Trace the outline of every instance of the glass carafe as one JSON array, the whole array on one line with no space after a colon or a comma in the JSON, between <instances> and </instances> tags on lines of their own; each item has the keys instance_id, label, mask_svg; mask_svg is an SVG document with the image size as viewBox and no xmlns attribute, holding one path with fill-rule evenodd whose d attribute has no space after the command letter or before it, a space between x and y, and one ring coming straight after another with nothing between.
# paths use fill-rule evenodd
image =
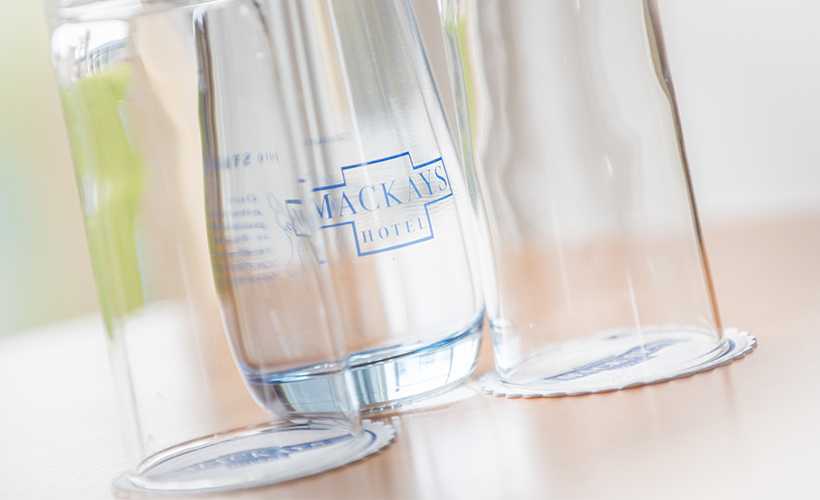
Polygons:
<instances>
[{"instance_id":1,"label":"glass carafe","mask_svg":"<svg viewBox=\"0 0 820 500\"><path fill-rule=\"evenodd\" d=\"M476 255L474 219L466 182L417 28L411 4L407 0L304 1L270 0L221 9L215 6L196 21L208 180L209 213L220 219L212 221L212 251L225 318L238 363L259 401L274 401L284 393L294 405L311 404L323 374L321 350L304 342L318 326L314 287L303 280L328 283L361 407L372 408L404 403L441 391L463 380L474 368L479 347L484 309ZM302 271L300 250L311 237L321 249L320 276L312 277ZM300 352L299 362L282 371L279 359L287 352ZM294 343L281 346L273 332L283 329L292 330ZM300 174L289 181L281 175L292 169Z\"/></svg>"}]
</instances>

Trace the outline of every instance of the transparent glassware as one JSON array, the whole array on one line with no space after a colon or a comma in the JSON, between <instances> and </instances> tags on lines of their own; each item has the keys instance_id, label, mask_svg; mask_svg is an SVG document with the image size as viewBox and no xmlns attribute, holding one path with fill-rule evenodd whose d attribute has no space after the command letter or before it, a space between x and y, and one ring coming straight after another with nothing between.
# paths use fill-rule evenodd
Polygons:
<instances>
[{"instance_id":1,"label":"transparent glassware","mask_svg":"<svg viewBox=\"0 0 820 500\"><path fill-rule=\"evenodd\" d=\"M213 8L218 2L79 1L59 0L46 2L52 30L51 43L54 64L68 130L100 305L108 334L108 346L129 468L114 484L122 489L174 490L224 489L289 479L333 467L372 452L374 433L364 430L357 403L344 369L344 352L320 291L310 296L311 327L307 332L284 328L269 332L270 342L321 345L321 363L332 384L314 406L289 407L285 398L261 400L264 410L254 402L233 360L222 324L209 249L213 214L206 212L206 180L210 171L204 157L200 121L201 96L194 24L203 9ZM268 364L285 370L302 361L302 352L294 347ZM312 244L301 248L305 276L318 276Z\"/></svg>"},{"instance_id":2,"label":"transparent glassware","mask_svg":"<svg viewBox=\"0 0 820 500\"><path fill-rule=\"evenodd\" d=\"M487 207L483 227L492 255L486 265L487 301L500 393L525 389L524 395L572 394L616 389L670 378L711 365L729 352L733 345L723 334L693 198L672 83L666 63L658 14L653 0L597 1L593 0L509 1L439 0L439 5L454 85L465 164Z\"/></svg>"},{"instance_id":3,"label":"transparent glassware","mask_svg":"<svg viewBox=\"0 0 820 500\"><path fill-rule=\"evenodd\" d=\"M271 394L283 395L296 408L326 400L321 346L306 344L307 332L321 329L315 296L325 282L341 329L360 405L366 409L406 403L451 387L470 375L478 357L484 308L475 244L475 221L464 176L409 2L373 0L309 2L271 0L239 3L236 8L213 8L196 23L205 109L209 212L220 219L212 224L212 249L222 305L237 361L260 402L268 401ZM312 237L322 252L317 276L303 270L301 250ZM283 328L293 332L292 343L283 346L272 333ZM283 370L280 357L293 352L293 365ZM300 173L297 180L282 177L290 166Z\"/></svg>"}]
</instances>

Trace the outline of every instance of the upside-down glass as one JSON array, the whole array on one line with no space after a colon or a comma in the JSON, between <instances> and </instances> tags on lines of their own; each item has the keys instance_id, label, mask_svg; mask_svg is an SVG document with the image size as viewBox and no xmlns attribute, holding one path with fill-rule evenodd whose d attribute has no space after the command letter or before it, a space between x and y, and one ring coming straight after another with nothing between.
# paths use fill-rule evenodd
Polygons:
<instances>
[{"instance_id":1,"label":"upside-down glass","mask_svg":"<svg viewBox=\"0 0 820 500\"><path fill-rule=\"evenodd\" d=\"M309 279L325 280L341 326L361 408L373 408L408 402L451 387L468 376L476 364L484 308L474 243L475 225L465 180L421 42L411 4L405 0L316 1L271 0L239 2L237 8L210 10L196 21L205 103L202 114L206 129L209 213L214 217L212 251L223 310L238 363L260 402L276 401L299 407L315 404L327 390L321 348L304 341L309 332L321 330L314 288L301 286ZM300 250L311 237L321 243L320 275L312 279L302 268ZM284 182L281 171L295 164L301 191ZM292 330L292 342L284 344L270 332ZM284 368L281 357L289 356L290 365Z\"/></svg>"},{"instance_id":2,"label":"upside-down glass","mask_svg":"<svg viewBox=\"0 0 820 500\"><path fill-rule=\"evenodd\" d=\"M689 178L672 85L667 68L657 11L653 0L504 0L440 0L439 4L454 84L465 163L487 206L486 230L494 256L487 268L487 304L500 389L493 392L523 395L556 395L610 390L693 372L721 358L731 347L722 334Z\"/></svg>"},{"instance_id":3,"label":"upside-down glass","mask_svg":"<svg viewBox=\"0 0 820 500\"><path fill-rule=\"evenodd\" d=\"M214 168L204 163L200 124L200 106L208 106L210 95L201 93L193 20L218 2L57 0L46 3L52 24L52 52L72 150L101 309L107 327L109 352L130 471L116 482L119 487L164 490L218 489L278 481L329 468L366 453L374 435L363 431L356 400L344 377L344 354L323 296L311 244L301 246L303 276L298 287L314 290L309 299L310 323L303 331L277 327L267 333L269 342L283 345L281 354L267 366L285 370L302 361L308 344L330 381L314 405L289 406L286 398L261 400L268 413L255 404L233 362L220 317L208 246L209 230L218 221L206 216L206 181ZM296 175L285 165L276 174L284 192ZM238 2L220 2L227 11L236 12L243 5Z\"/></svg>"}]
</instances>

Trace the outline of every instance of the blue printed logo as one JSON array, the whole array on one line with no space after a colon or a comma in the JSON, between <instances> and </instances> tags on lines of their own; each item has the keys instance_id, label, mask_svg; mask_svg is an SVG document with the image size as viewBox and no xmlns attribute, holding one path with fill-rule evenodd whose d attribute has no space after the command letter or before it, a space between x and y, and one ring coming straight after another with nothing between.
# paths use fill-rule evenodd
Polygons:
<instances>
[{"instance_id":1,"label":"blue printed logo","mask_svg":"<svg viewBox=\"0 0 820 500\"><path fill-rule=\"evenodd\" d=\"M665 340L649 343L640 347L633 348L619 355L612 356L580 367L572 371L545 378L544 380L557 381L566 381L573 380L597 374L603 372L628 368L647 361L656 357L661 350L679 342L675 340Z\"/></svg>"},{"instance_id":2,"label":"blue printed logo","mask_svg":"<svg viewBox=\"0 0 820 500\"><path fill-rule=\"evenodd\" d=\"M183 473L194 473L223 467L231 469L256 465L289 458L293 455L307 451L323 448L353 439L354 435L343 435L338 437L288 446L265 448L235 453L200 463L182 470ZM371 441L375 440L375 435L368 431L371 436Z\"/></svg>"},{"instance_id":3,"label":"blue printed logo","mask_svg":"<svg viewBox=\"0 0 820 500\"><path fill-rule=\"evenodd\" d=\"M359 257L396 249L430 240L435 237L429 210L430 205L452 196L452 189L448 174L441 157L415 166L408 151L394 156L341 168L342 183L313 188L313 198L309 202L308 210L316 210L312 215L319 217L321 229L348 226L353 232ZM302 204L298 201L288 200L290 206Z\"/></svg>"}]
</instances>

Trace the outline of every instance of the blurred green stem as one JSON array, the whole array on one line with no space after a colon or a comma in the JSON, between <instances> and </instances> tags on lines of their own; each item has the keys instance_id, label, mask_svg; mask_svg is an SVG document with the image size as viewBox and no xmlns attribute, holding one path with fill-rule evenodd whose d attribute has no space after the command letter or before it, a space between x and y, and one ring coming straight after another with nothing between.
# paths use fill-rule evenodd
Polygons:
<instances>
[{"instance_id":1,"label":"blurred green stem","mask_svg":"<svg viewBox=\"0 0 820 500\"><path fill-rule=\"evenodd\" d=\"M115 68L82 78L69 89L62 89L61 94L66 117L69 138L80 192L89 247L101 308L109 336L120 319L144 304L143 290L139 258L137 223L138 205L144 189L145 172L138 154L129 137L125 122L123 102L134 75L130 65L122 64Z\"/></svg>"}]
</instances>

